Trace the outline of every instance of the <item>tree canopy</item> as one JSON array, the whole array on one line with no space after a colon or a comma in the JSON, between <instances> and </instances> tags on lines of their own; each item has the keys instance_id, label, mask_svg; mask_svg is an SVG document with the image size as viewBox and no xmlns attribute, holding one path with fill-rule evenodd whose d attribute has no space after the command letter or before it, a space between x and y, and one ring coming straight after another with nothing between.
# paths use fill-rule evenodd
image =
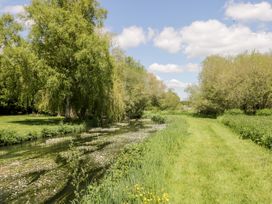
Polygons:
<instances>
[{"instance_id":1,"label":"tree canopy","mask_svg":"<svg viewBox=\"0 0 272 204\"><path fill-rule=\"evenodd\" d=\"M190 87L188 90L191 95L191 100L197 111L204 113L211 113L216 114L221 113L228 109L233 109L237 108L243 110L247 113L255 113L257 109L271 108L272 104L272 58L271 54L250 53L251 54L245 53L247 54L242 54L235 57L229 57L211 56L204 60L203 65L203 69L200 75L200 81L199 86Z\"/></svg>"}]
</instances>

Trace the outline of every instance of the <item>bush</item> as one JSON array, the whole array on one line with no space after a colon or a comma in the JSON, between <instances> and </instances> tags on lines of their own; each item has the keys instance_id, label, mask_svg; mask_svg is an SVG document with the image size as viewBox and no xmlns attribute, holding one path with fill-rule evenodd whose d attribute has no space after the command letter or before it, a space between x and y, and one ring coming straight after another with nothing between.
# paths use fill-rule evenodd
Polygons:
<instances>
[{"instance_id":1,"label":"bush","mask_svg":"<svg viewBox=\"0 0 272 204\"><path fill-rule=\"evenodd\" d=\"M20 143L21 142L21 138L17 135L15 131L5 130L0 130L0 144L1 146L5 145L9 145L17 143Z\"/></svg>"},{"instance_id":2,"label":"bush","mask_svg":"<svg viewBox=\"0 0 272 204\"><path fill-rule=\"evenodd\" d=\"M39 133L35 131L28 133L26 137L26 140L35 140L39 138Z\"/></svg>"},{"instance_id":3,"label":"bush","mask_svg":"<svg viewBox=\"0 0 272 204\"><path fill-rule=\"evenodd\" d=\"M155 123L160 124L164 124L165 122L165 118L159 115L155 115L153 116L152 116L151 120Z\"/></svg>"},{"instance_id":4,"label":"bush","mask_svg":"<svg viewBox=\"0 0 272 204\"><path fill-rule=\"evenodd\" d=\"M272 116L272 109L260 109L262 110L257 110L256 115L261 116Z\"/></svg>"},{"instance_id":5,"label":"bush","mask_svg":"<svg viewBox=\"0 0 272 204\"><path fill-rule=\"evenodd\" d=\"M36 140L39 136L40 135L36 132L31 132L25 135L20 135L16 132L15 131L7 130L3 129L5 130L0 130L0 146L4 146L9 145L18 144L23 142L26 141Z\"/></svg>"},{"instance_id":6,"label":"bush","mask_svg":"<svg viewBox=\"0 0 272 204\"><path fill-rule=\"evenodd\" d=\"M272 117L264 116L259 116L237 115L224 115L224 116L220 118L221 122L227 126L231 128L236 132L240 134L243 139L250 139L256 143L271 149L272 147L272 127L271 125L272 121Z\"/></svg>"},{"instance_id":7,"label":"bush","mask_svg":"<svg viewBox=\"0 0 272 204\"><path fill-rule=\"evenodd\" d=\"M57 130L59 134L63 135L73 133L75 130L75 128L71 126L65 125L63 125L57 128L59 129Z\"/></svg>"},{"instance_id":8,"label":"bush","mask_svg":"<svg viewBox=\"0 0 272 204\"><path fill-rule=\"evenodd\" d=\"M77 126L67 125L61 125L61 126L54 128L44 128L41 132L41 136L45 138L48 137L53 137L59 135L64 135L69 134L82 132L84 130L84 126L82 125Z\"/></svg>"},{"instance_id":9,"label":"bush","mask_svg":"<svg viewBox=\"0 0 272 204\"><path fill-rule=\"evenodd\" d=\"M59 133L57 129L49 128L44 128L41 132L42 137L46 138L47 137L53 137L59 134Z\"/></svg>"},{"instance_id":10,"label":"bush","mask_svg":"<svg viewBox=\"0 0 272 204\"><path fill-rule=\"evenodd\" d=\"M244 114L244 112L240 109L231 109L227 110L223 113L230 115L237 115Z\"/></svg>"}]
</instances>

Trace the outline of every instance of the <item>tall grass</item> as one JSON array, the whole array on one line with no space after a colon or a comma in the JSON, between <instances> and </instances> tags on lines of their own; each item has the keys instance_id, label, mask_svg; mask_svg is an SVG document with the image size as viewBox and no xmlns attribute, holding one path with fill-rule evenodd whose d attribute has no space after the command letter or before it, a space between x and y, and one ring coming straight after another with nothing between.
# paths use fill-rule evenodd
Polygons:
<instances>
[{"instance_id":1,"label":"tall grass","mask_svg":"<svg viewBox=\"0 0 272 204\"><path fill-rule=\"evenodd\" d=\"M187 123L180 117L176 116L172 116L167 119L169 123L166 129L156 133L143 143L131 146L125 150L108 171L103 179L99 182L89 186L88 194L83 199L83 203L119 203L168 203L171 199L168 195L168 187L167 178L169 178L171 174L171 167L175 162L179 148L180 148L187 133Z\"/></svg>"}]
</instances>

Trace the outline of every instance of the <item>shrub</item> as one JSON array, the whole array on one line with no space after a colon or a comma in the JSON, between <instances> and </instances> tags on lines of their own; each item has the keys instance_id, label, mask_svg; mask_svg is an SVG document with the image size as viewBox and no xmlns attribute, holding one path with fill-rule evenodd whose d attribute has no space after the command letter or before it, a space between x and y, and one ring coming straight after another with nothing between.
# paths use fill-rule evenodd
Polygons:
<instances>
[{"instance_id":1,"label":"shrub","mask_svg":"<svg viewBox=\"0 0 272 204\"><path fill-rule=\"evenodd\" d=\"M57 132L62 135L73 133L75 130L75 128L71 126L65 125L60 125L62 126L58 127Z\"/></svg>"},{"instance_id":2,"label":"shrub","mask_svg":"<svg viewBox=\"0 0 272 204\"><path fill-rule=\"evenodd\" d=\"M260 109L262 110L257 110L256 115L261 116L272 116L272 109Z\"/></svg>"},{"instance_id":3,"label":"shrub","mask_svg":"<svg viewBox=\"0 0 272 204\"><path fill-rule=\"evenodd\" d=\"M57 129L49 128L45 128L43 129L42 129L41 133L42 137L46 138L47 137L53 137L59 134L58 130Z\"/></svg>"},{"instance_id":4,"label":"shrub","mask_svg":"<svg viewBox=\"0 0 272 204\"><path fill-rule=\"evenodd\" d=\"M156 123L159 124L164 124L165 122L165 118L159 115L155 115L153 116L152 116L151 120Z\"/></svg>"},{"instance_id":5,"label":"shrub","mask_svg":"<svg viewBox=\"0 0 272 204\"><path fill-rule=\"evenodd\" d=\"M250 139L256 143L271 149L272 147L272 128L271 124L272 120L272 117L264 116L258 116L238 115L225 115L220 119L222 123L231 128L236 132L240 134L242 139Z\"/></svg>"},{"instance_id":6,"label":"shrub","mask_svg":"<svg viewBox=\"0 0 272 204\"><path fill-rule=\"evenodd\" d=\"M14 131L8 130L0 130L0 143L1 147L3 145L9 145L19 143L21 142L21 137L17 135L18 134Z\"/></svg>"},{"instance_id":7,"label":"shrub","mask_svg":"<svg viewBox=\"0 0 272 204\"><path fill-rule=\"evenodd\" d=\"M228 109L230 110L226 110L225 113L225 114L232 115L237 115L244 114L244 112L240 109Z\"/></svg>"},{"instance_id":8,"label":"shrub","mask_svg":"<svg viewBox=\"0 0 272 204\"><path fill-rule=\"evenodd\" d=\"M71 126L73 125L61 125L61 126L54 128L44 128L41 132L41 136L45 138L48 137L53 137L59 135L64 135L68 134L77 133L84 131L84 129L85 129L83 125Z\"/></svg>"},{"instance_id":9,"label":"shrub","mask_svg":"<svg viewBox=\"0 0 272 204\"><path fill-rule=\"evenodd\" d=\"M29 132L26 137L26 140L35 140L39 138L39 133L35 131L31 132Z\"/></svg>"}]
</instances>

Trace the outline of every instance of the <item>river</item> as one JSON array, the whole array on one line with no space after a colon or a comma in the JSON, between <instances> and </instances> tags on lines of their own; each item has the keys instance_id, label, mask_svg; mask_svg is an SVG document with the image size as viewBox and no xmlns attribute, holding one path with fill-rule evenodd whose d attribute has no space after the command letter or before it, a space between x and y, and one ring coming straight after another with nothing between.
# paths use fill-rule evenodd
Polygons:
<instances>
[{"instance_id":1,"label":"river","mask_svg":"<svg viewBox=\"0 0 272 204\"><path fill-rule=\"evenodd\" d=\"M146 138L152 133L165 127L165 125L156 125L147 120L135 121L129 124L124 123L120 123L111 128L97 128L91 129L87 132L76 135L69 135L46 139L42 139L32 142L25 143L21 145L17 145L0 148L0 203L66 203L73 200L82 195L89 184L101 178L110 165L122 150L129 144L140 142Z\"/></svg>"}]
</instances>

